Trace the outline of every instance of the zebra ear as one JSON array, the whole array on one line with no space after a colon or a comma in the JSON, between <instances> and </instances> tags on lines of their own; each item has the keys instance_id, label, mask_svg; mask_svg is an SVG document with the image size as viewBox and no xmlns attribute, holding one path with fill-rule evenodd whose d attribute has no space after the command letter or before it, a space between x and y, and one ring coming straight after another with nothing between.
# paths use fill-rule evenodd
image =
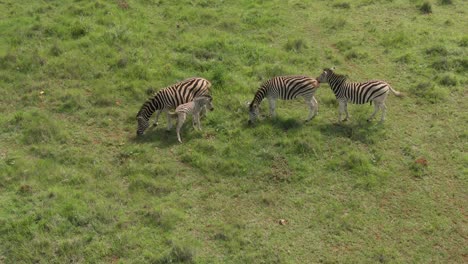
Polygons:
<instances>
[{"instance_id":1,"label":"zebra ear","mask_svg":"<svg viewBox=\"0 0 468 264\"><path fill-rule=\"evenodd\" d=\"M332 69L330 70L334 70L333 71L337 68L334 66L330 68Z\"/></svg>"}]
</instances>

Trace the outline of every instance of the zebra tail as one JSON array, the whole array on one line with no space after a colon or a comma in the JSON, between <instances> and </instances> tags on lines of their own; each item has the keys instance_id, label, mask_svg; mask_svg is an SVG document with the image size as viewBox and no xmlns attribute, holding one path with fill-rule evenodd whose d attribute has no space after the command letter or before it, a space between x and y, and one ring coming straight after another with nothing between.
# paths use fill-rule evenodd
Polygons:
<instances>
[{"instance_id":1,"label":"zebra tail","mask_svg":"<svg viewBox=\"0 0 468 264\"><path fill-rule=\"evenodd\" d=\"M399 92L395 90L389 85L389 87L391 91L395 96L399 97L403 97L403 93Z\"/></svg>"}]
</instances>

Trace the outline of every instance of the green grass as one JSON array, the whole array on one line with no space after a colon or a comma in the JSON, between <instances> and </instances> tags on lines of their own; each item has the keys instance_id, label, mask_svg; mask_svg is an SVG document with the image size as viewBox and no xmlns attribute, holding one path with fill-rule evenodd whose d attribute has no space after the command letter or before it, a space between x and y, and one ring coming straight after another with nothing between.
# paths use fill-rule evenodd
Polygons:
<instances>
[{"instance_id":1,"label":"green grass","mask_svg":"<svg viewBox=\"0 0 468 264\"><path fill-rule=\"evenodd\" d=\"M24 1L2 0L0 4L0 187L0 263L315 263L319 262L386 263L463 263L468 256L466 211L468 166L466 117L467 59L467 1L275 1L156 0L82 1ZM312 122L304 124L308 109L302 100L277 102L278 119L265 118L253 127L247 125L247 105L262 82L276 75L303 74L315 77L331 65L354 81L381 78L406 95L402 100L390 94L387 101L388 115L385 124L365 122L374 107L367 105L349 105L351 121L337 125L338 107L328 84L318 89L319 114ZM215 110L202 120L204 130L199 132L186 125L182 131L185 144L178 144L175 131L165 132L164 115L160 127L149 129L143 138L136 140L136 114L150 92L192 76L201 76L212 81ZM429 15L419 9L426 5L432 7ZM268 106L263 102L262 113L266 114ZM288 220L286 225L279 225L279 219Z\"/></svg>"}]
</instances>

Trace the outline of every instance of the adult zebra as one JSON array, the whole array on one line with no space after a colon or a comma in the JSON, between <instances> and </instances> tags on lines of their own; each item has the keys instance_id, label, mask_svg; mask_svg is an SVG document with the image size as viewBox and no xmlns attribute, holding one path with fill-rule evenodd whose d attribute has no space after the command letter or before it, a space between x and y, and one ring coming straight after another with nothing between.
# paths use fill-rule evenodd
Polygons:
<instances>
[{"instance_id":1,"label":"adult zebra","mask_svg":"<svg viewBox=\"0 0 468 264\"><path fill-rule=\"evenodd\" d=\"M190 78L167 87L159 91L151 98L144 103L137 114L136 118L138 122L137 136L141 136L148 127L149 125L149 120L151 116L155 111L159 110L154 121L154 125L157 125L159 116L162 111L168 111L169 109L173 109L182 104L190 102L197 96L208 95L211 84L208 80L197 77ZM167 112L168 118L168 125L167 129L170 130L172 126L171 118Z\"/></svg>"},{"instance_id":2,"label":"adult zebra","mask_svg":"<svg viewBox=\"0 0 468 264\"><path fill-rule=\"evenodd\" d=\"M381 122L385 121L386 108L385 101L390 91L398 97L402 96L401 92L396 91L387 83L383 81L377 80L362 82L347 82L347 77L343 75L337 74L334 72L334 68L326 68L317 79L320 83L328 82L339 103L339 122L348 120L349 116L347 109L347 103L350 102L356 104L363 104L369 102L374 103L374 111L367 121L371 121L380 108L382 112ZM346 118L342 121L341 118L343 112L346 114Z\"/></svg>"},{"instance_id":3,"label":"adult zebra","mask_svg":"<svg viewBox=\"0 0 468 264\"><path fill-rule=\"evenodd\" d=\"M269 101L270 113L272 117L276 116L275 110L276 106L276 99L290 100L300 96L303 96L310 109L310 112L306 122L309 121L314 117L318 110L318 104L314 96L317 88L319 87L319 82L312 78L304 76L279 76L271 79L262 84L262 85L257 91L252 101L249 106L249 124L255 122L259 113L259 105L265 97Z\"/></svg>"}]
</instances>

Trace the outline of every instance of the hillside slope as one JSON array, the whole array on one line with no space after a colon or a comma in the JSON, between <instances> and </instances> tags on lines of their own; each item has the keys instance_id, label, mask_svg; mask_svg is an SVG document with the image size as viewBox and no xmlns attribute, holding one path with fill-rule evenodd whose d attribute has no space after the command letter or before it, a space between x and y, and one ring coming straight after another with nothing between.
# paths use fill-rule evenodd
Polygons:
<instances>
[{"instance_id":1,"label":"hillside slope","mask_svg":"<svg viewBox=\"0 0 468 264\"><path fill-rule=\"evenodd\" d=\"M394 0L390 1L368 0L347 1L213 0L22 1L2 0L0 4L0 165L0 263L171 263L178 262L211 263L312 263L320 262L395 263L461 263L467 261L467 134L468 34L467 1L429 1L432 13L423 13L421 1ZM302 100L278 101L276 121L266 118L253 127L247 125L247 105L262 82L274 76L286 74L302 74L315 77L331 65L354 81L382 78L407 96L401 99L389 94L387 121L383 124L365 122L374 107L367 105L349 105L351 121L337 125L338 108L330 88L325 83L318 89L319 115L312 121L304 125L308 109ZM174 131L165 132L165 115L159 127L148 130L143 138L136 140L136 114L150 92L192 76L204 77L212 81L215 110L204 119L202 132L193 131L188 121L183 131L184 144L179 144ZM268 107L265 101L261 107L265 115Z\"/></svg>"}]
</instances>

